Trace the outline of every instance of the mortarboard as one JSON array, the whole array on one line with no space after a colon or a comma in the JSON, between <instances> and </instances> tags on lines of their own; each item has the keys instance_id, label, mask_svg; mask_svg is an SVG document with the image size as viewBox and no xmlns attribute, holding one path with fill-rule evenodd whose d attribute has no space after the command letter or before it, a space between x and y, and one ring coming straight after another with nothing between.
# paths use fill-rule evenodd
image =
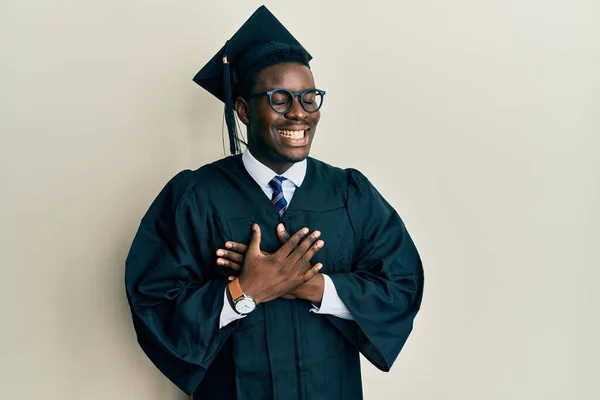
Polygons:
<instances>
[{"instance_id":1,"label":"mortarboard","mask_svg":"<svg viewBox=\"0 0 600 400\"><path fill-rule=\"evenodd\" d=\"M249 69L265 55L273 51L293 47L298 47L305 51L309 61L311 56L264 5L259 7L219 51L195 76L192 80L225 103L225 119L228 131L231 155L240 152L234 112L233 108L234 104L233 93Z\"/></svg>"}]
</instances>

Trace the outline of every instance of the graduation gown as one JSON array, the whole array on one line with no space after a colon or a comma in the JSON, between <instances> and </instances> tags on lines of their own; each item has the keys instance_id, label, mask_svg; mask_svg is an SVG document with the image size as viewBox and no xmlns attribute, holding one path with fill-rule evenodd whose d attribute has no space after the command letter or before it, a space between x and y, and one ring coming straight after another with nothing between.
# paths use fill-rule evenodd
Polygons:
<instances>
[{"instance_id":1,"label":"graduation gown","mask_svg":"<svg viewBox=\"0 0 600 400\"><path fill-rule=\"evenodd\" d=\"M280 217L265 194L244 168L241 155L224 158L194 171L186 170L175 176L160 193L142 220L126 262L126 290L139 343L152 362L172 381L195 399L281 400L362 399L359 351L379 369L388 372L408 337L421 302L423 287L423 272L419 255L400 217L359 170L339 169L309 157L306 178L295 194L284 217ZM276 225L283 221L290 234L304 227L321 231L325 245L311 261L324 264L321 272L330 276L341 299L353 316L354 321L309 312L311 305L308 301L278 299L260 305L248 316L219 330L219 321L230 270L216 265L215 251L230 240L249 244L252 223L259 223L262 233L261 249L274 253L281 245L276 235Z\"/></svg>"}]
</instances>

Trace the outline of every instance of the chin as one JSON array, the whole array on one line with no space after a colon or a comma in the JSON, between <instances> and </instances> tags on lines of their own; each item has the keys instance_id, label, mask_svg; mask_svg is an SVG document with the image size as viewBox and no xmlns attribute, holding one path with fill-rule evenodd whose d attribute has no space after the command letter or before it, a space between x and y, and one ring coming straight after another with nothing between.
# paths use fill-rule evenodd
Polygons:
<instances>
[{"instance_id":1,"label":"chin","mask_svg":"<svg viewBox=\"0 0 600 400\"><path fill-rule=\"evenodd\" d=\"M309 153L310 149L299 149L298 151L284 152L280 153L280 156L288 162L295 163L300 162L306 159L309 155Z\"/></svg>"}]
</instances>

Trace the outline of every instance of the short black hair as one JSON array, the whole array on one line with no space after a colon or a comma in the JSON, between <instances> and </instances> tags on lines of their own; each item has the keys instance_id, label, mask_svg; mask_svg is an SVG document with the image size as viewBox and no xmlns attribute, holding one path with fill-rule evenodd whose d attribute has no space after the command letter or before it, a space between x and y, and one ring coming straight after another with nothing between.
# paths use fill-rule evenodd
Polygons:
<instances>
[{"instance_id":1,"label":"short black hair","mask_svg":"<svg viewBox=\"0 0 600 400\"><path fill-rule=\"evenodd\" d=\"M249 68L236 86L234 92L234 99L240 96L246 99L253 93L262 71L272 66L284 63L297 63L305 66L310 69L309 61L310 57L304 49L298 46L291 46L286 48L275 50L266 54L258 60Z\"/></svg>"}]
</instances>

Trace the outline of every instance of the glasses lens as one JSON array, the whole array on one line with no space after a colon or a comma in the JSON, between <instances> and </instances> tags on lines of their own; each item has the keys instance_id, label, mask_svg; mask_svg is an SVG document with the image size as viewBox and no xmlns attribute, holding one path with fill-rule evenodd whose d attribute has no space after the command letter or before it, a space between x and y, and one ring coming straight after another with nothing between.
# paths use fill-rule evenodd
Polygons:
<instances>
[{"instance_id":1,"label":"glasses lens","mask_svg":"<svg viewBox=\"0 0 600 400\"><path fill-rule=\"evenodd\" d=\"M316 89L312 89L303 94L302 101L303 105L306 111L313 112L317 110L321 107L323 99L323 95L320 91Z\"/></svg>"},{"instance_id":2,"label":"glasses lens","mask_svg":"<svg viewBox=\"0 0 600 400\"><path fill-rule=\"evenodd\" d=\"M273 109L277 112L286 112L290 109L293 100L292 96L288 91L284 90L277 90L271 94L271 105Z\"/></svg>"}]
</instances>

